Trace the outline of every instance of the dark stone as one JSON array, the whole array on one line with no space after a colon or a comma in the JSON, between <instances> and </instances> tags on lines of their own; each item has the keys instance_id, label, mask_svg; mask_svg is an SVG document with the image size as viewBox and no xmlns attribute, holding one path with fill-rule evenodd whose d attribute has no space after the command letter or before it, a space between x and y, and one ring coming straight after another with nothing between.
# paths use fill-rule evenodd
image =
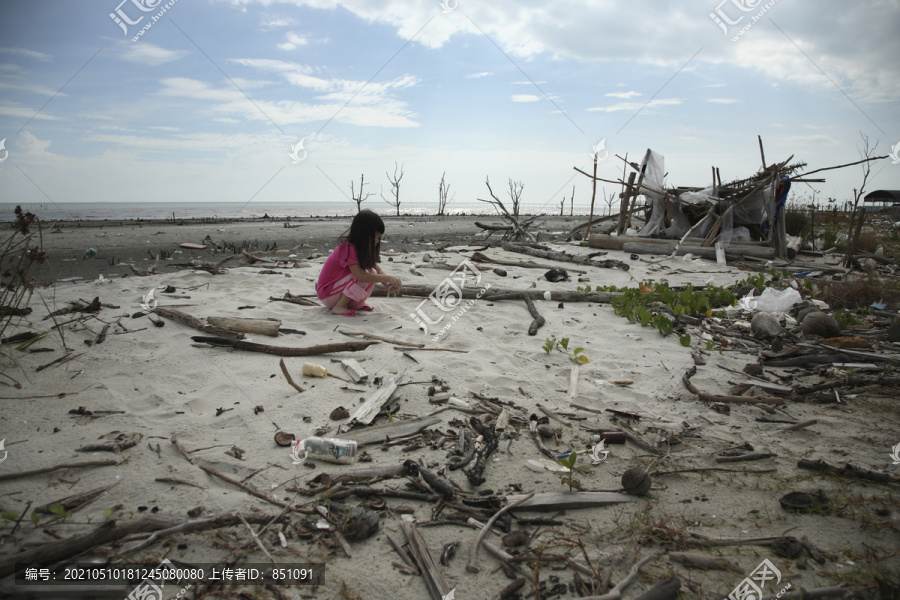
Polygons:
<instances>
[{"instance_id":1,"label":"dark stone","mask_svg":"<svg viewBox=\"0 0 900 600\"><path fill-rule=\"evenodd\" d=\"M806 315L800 326L802 332L806 335L816 335L825 338L836 337L840 336L841 332L840 326L832 316L820 311Z\"/></svg>"}]
</instances>

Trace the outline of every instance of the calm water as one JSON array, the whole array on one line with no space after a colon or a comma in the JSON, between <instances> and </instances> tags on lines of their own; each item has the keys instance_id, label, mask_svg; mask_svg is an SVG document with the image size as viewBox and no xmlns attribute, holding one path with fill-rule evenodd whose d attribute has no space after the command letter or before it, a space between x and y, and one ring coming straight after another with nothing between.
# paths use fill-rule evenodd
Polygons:
<instances>
[{"instance_id":1,"label":"calm water","mask_svg":"<svg viewBox=\"0 0 900 600\"><path fill-rule=\"evenodd\" d=\"M241 203L219 203L205 202L188 203L176 202L138 203L22 203L23 210L32 212L44 221L63 220L82 220L171 219L174 212L176 219L212 217L225 218L256 218L268 215L274 218L322 216L351 216L356 213L356 205L349 202ZM454 203L447 206L447 214L493 214L493 209L485 203ZM401 204L401 213L409 215L432 215L436 213L436 203L418 203L410 202ZM559 206L523 205L522 214L559 214ZM362 207L374 210L383 216L395 214L395 209L384 203L366 202ZM13 221L16 203L0 203L0 221ZM587 215L590 207L576 205L573 212L577 215ZM605 206L596 208L595 214L602 215ZM571 213L567 205L565 215Z\"/></svg>"}]
</instances>

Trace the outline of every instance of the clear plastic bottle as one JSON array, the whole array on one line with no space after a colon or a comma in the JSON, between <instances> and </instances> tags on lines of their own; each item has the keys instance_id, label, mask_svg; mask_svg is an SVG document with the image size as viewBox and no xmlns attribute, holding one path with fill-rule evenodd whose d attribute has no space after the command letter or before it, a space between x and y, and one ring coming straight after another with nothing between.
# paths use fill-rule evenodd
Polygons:
<instances>
[{"instance_id":1,"label":"clear plastic bottle","mask_svg":"<svg viewBox=\"0 0 900 600\"><path fill-rule=\"evenodd\" d=\"M353 440L349 440L334 438L324 438L312 436L305 439L300 445L300 451L305 451L310 459L330 462L342 464L351 464L356 462L358 453L357 441Z\"/></svg>"}]
</instances>

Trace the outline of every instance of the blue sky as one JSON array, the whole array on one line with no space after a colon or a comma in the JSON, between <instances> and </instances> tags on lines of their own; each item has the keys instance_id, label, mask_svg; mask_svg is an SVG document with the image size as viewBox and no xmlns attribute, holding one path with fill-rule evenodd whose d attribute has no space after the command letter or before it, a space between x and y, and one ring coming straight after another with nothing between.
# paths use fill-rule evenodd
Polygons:
<instances>
[{"instance_id":1,"label":"blue sky","mask_svg":"<svg viewBox=\"0 0 900 600\"><path fill-rule=\"evenodd\" d=\"M347 201L351 182L365 172L371 207L391 211L377 196L390 190L385 172L404 164L400 201L436 202L438 183L444 170L456 202L467 203L486 197L485 176L502 195L510 178L524 182L523 202L552 207L575 186L577 204L590 201L590 183L571 167L589 168L591 148L603 139L609 154L597 173L608 180L622 177L622 163L615 154L638 160L649 147L665 156L669 186L708 185L711 165L719 167L723 181L750 176L761 166L756 136L762 135L769 164L793 156L813 169L857 161L862 134L885 155L900 141L900 4L895 1L856 3L741 0L668 2L569 0L559 2L438 0L136 0L34 1L0 3L0 139L6 139L0 166L0 202L175 201L270 202ZM825 173L826 183L795 187L796 196L846 199L862 181L859 166ZM876 163L866 189L900 189L900 166L889 159ZM294 165L289 152L302 139L306 158ZM122 30L109 14L139 22ZM168 4L173 4L134 42L133 38Z\"/></svg>"}]
</instances>

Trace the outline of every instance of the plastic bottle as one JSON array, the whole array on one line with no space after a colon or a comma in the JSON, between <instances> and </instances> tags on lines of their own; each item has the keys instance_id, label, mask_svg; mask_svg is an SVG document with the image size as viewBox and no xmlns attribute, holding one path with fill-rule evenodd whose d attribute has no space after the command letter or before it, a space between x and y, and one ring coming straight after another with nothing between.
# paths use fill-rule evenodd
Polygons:
<instances>
[{"instance_id":1,"label":"plastic bottle","mask_svg":"<svg viewBox=\"0 0 900 600\"><path fill-rule=\"evenodd\" d=\"M306 376L322 377L326 377L327 371L325 367L317 365L310 363L303 363L302 368L302 374Z\"/></svg>"},{"instance_id":2,"label":"plastic bottle","mask_svg":"<svg viewBox=\"0 0 900 600\"><path fill-rule=\"evenodd\" d=\"M299 450L307 453L307 457L311 459L343 464L351 464L356 462L358 453L357 441L353 440L349 440L334 438L324 438L312 436L307 438L301 442Z\"/></svg>"}]
</instances>

